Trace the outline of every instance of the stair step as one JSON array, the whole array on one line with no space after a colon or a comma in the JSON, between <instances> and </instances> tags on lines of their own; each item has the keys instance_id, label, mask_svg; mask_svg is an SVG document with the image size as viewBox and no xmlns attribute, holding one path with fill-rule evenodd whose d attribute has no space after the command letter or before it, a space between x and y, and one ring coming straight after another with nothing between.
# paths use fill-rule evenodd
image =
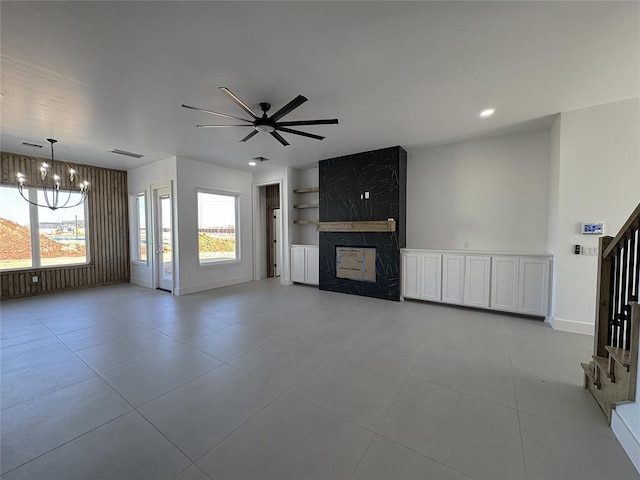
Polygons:
<instances>
[{"instance_id":1,"label":"stair step","mask_svg":"<svg viewBox=\"0 0 640 480\"><path fill-rule=\"evenodd\" d=\"M593 385L599 390L601 387L601 383L600 381L596 379L592 364L590 362L589 364L585 363L581 363L581 365L584 371L586 376L590 379ZM585 387L586 389L586 384Z\"/></svg>"},{"instance_id":2,"label":"stair step","mask_svg":"<svg viewBox=\"0 0 640 480\"><path fill-rule=\"evenodd\" d=\"M593 360L596 367L603 373L615 384L615 376L610 372L609 361L608 359L600 356L592 355Z\"/></svg>"},{"instance_id":3,"label":"stair step","mask_svg":"<svg viewBox=\"0 0 640 480\"><path fill-rule=\"evenodd\" d=\"M628 372L630 365L631 351L623 349L606 345L605 348L609 353L612 358L618 363L624 367Z\"/></svg>"}]
</instances>

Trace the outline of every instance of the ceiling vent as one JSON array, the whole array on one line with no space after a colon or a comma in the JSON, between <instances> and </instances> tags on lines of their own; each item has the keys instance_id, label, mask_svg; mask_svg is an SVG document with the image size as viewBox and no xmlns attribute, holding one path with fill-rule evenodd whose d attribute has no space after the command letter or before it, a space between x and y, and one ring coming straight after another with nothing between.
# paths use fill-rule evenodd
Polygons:
<instances>
[{"instance_id":1,"label":"ceiling vent","mask_svg":"<svg viewBox=\"0 0 640 480\"><path fill-rule=\"evenodd\" d=\"M27 142L22 142L22 145L30 147L41 148L43 148L43 146L38 144L35 144Z\"/></svg>"},{"instance_id":2,"label":"ceiling vent","mask_svg":"<svg viewBox=\"0 0 640 480\"><path fill-rule=\"evenodd\" d=\"M136 153L118 149L114 149L109 152L112 153L127 156L139 159L140 158L144 157L144 155Z\"/></svg>"},{"instance_id":3,"label":"ceiling vent","mask_svg":"<svg viewBox=\"0 0 640 480\"><path fill-rule=\"evenodd\" d=\"M254 157L253 160L257 162L262 162L269 161L269 159L265 157L259 156L258 157Z\"/></svg>"}]
</instances>

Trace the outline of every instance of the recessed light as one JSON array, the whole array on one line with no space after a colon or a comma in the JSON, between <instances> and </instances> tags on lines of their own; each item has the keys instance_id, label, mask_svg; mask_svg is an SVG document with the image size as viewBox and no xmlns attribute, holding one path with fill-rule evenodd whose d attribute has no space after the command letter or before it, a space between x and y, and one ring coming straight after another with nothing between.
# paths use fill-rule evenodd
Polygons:
<instances>
[{"instance_id":1,"label":"recessed light","mask_svg":"<svg viewBox=\"0 0 640 480\"><path fill-rule=\"evenodd\" d=\"M483 118L486 118L491 116L495 113L495 109L489 108L490 109L486 109L481 112L480 112L479 116Z\"/></svg>"},{"instance_id":2,"label":"recessed light","mask_svg":"<svg viewBox=\"0 0 640 480\"><path fill-rule=\"evenodd\" d=\"M248 164L251 166L255 166L258 164L254 161L250 161Z\"/></svg>"}]
</instances>

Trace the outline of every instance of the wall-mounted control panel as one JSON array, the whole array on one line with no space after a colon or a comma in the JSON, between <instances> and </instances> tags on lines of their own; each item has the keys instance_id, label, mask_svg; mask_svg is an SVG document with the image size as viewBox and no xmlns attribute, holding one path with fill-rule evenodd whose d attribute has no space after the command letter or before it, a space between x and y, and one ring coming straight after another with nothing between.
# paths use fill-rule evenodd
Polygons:
<instances>
[{"instance_id":1,"label":"wall-mounted control panel","mask_svg":"<svg viewBox=\"0 0 640 480\"><path fill-rule=\"evenodd\" d=\"M591 222L589 223L582 223L582 227L581 232L584 235L604 235L604 222Z\"/></svg>"}]
</instances>

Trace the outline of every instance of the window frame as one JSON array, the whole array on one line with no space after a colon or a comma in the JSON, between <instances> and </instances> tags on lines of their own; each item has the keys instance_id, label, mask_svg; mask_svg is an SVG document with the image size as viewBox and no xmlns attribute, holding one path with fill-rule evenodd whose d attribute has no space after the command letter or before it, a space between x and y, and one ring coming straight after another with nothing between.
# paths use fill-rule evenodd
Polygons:
<instances>
[{"instance_id":1,"label":"window frame","mask_svg":"<svg viewBox=\"0 0 640 480\"><path fill-rule=\"evenodd\" d=\"M148 196L146 191L145 191L130 195L133 197L134 219L134 239L132 263L137 265L148 266L150 253L149 244L149 226L148 203ZM146 241L147 251L145 260L141 259L141 244L140 229L141 225L140 218L140 207L139 203L141 196L144 200L144 226L146 234Z\"/></svg>"},{"instance_id":2,"label":"window frame","mask_svg":"<svg viewBox=\"0 0 640 480\"><path fill-rule=\"evenodd\" d=\"M48 208L27 203L29 212L30 246L31 244L31 266L27 267L21 267L0 269L0 272L14 272L32 270L47 270L65 268L81 268L91 264L90 245L90 239L89 210L88 203L91 199L87 198L83 204L84 216L85 244L85 262L77 263L46 265L42 265L40 242L40 231L39 208ZM27 190L27 196L31 202L37 203L38 199L38 193L44 190L37 187L29 186L24 188ZM0 186L11 190L15 190L16 195L19 196L18 187L13 185L5 184L1 184ZM79 191L72 191L72 193L79 193ZM32 227L36 224L36 228Z\"/></svg>"},{"instance_id":3,"label":"window frame","mask_svg":"<svg viewBox=\"0 0 640 480\"><path fill-rule=\"evenodd\" d=\"M241 198L242 196L240 192L225 191L223 190L196 187L195 192L196 231L195 240L195 250L197 265L198 268L207 268L219 266L226 266L241 263L241 255L242 251L241 246L241 231L240 224ZM199 247L200 217L200 210L198 197L200 193L231 197L234 199L235 229L235 259L208 259L203 261L200 257Z\"/></svg>"}]
</instances>

